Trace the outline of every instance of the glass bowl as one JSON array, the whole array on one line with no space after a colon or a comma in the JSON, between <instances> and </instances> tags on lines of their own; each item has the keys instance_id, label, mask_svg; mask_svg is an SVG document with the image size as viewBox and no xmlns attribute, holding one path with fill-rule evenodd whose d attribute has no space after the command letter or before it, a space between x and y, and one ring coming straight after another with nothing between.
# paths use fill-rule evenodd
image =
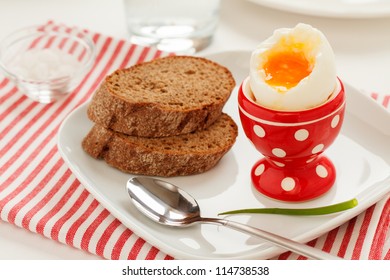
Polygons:
<instances>
[{"instance_id":1,"label":"glass bowl","mask_svg":"<svg viewBox=\"0 0 390 280\"><path fill-rule=\"evenodd\" d=\"M58 100L76 88L91 68L95 59L95 47L92 40L86 33L76 29L66 29L62 27L50 25L44 26L34 26L21 29L5 37L0 44L0 67L8 78L15 82L16 86L28 97L40 103L50 103Z\"/></svg>"}]
</instances>

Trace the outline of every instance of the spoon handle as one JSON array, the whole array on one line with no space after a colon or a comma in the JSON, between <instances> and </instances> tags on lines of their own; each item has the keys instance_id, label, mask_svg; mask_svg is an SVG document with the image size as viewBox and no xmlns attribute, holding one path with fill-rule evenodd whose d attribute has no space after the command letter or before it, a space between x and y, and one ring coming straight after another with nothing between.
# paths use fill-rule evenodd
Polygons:
<instances>
[{"instance_id":1,"label":"spoon handle","mask_svg":"<svg viewBox=\"0 0 390 280\"><path fill-rule=\"evenodd\" d=\"M225 226L239 231L244 233L248 233L254 236L256 236L268 241L274 244L302 255L312 259L323 260L342 260L342 258L329 254L323 251L307 245L286 238L266 231L243 224L233 221L226 220L222 219L212 218L202 218L201 222L207 223L211 223Z\"/></svg>"}]
</instances>

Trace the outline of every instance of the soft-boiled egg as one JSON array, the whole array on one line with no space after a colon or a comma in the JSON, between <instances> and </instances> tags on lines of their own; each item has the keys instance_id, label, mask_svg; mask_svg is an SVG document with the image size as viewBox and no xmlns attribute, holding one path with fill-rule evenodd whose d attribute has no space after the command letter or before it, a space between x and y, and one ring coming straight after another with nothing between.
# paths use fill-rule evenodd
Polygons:
<instances>
[{"instance_id":1,"label":"soft-boiled egg","mask_svg":"<svg viewBox=\"0 0 390 280\"><path fill-rule=\"evenodd\" d=\"M251 89L256 102L261 105L275 110L288 111L295 111L308 109L319 105L326 101L335 89L337 80L334 53L328 41L322 32L309 25L300 23L292 29L284 28L275 30L273 35L260 44L252 53L250 64L250 76L249 80Z\"/></svg>"}]
</instances>

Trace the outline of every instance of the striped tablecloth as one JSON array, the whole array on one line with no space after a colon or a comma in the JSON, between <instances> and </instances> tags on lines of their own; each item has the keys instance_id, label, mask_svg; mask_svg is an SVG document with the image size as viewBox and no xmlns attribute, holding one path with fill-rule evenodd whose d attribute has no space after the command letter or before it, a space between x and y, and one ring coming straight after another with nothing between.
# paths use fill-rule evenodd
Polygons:
<instances>
[{"instance_id":1,"label":"striped tablecloth","mask_svg":"<svg viewBox=\"0 0 390 280\"><path fill-rule=\"evenodd\" d=\"M40 104L29 99L4 76L0 76L0 216L2 221L8 222L56 241L78 248L107 259L172 259L176 256L170 256L149 244L123 225L102 206L80 183L65 164L57 149L56 137L60 124L70 112L88 100L106 75L117 69L166 55L153 49L133 45L128 42L85 30L93 38L97 52L96 62L77 88L64 99L48 105ZM307 244L347 259L390 259L390 241L389 234L390 212L390 200L388 196L343 225ZM389 95L373 93L372 97L385 106L389 105ZM305 259L297 255L289 252L276 257L276 259ZM52 23L48 26L72 32L72 28ZM55 41L50 44L59 44Z\"/></svg>"}]
</instances>

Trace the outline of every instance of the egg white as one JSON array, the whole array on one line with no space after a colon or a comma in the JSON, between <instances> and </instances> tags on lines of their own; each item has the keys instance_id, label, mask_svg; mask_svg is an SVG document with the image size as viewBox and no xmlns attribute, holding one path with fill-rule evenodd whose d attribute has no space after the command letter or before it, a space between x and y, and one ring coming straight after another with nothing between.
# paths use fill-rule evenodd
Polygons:
<instances>
[{"instance_id":1,"label":"egg white","mask_svg":"<svg viewBox=\"0 0 390 280\"><path fill-rule=\"evenodd\" d=\"M322 32L314 28L309 25L300 23L293 29L284 28L275 30L274 34L259 45L252 53L250 63L250 86L257 103L261 105L275 110L288 111L295 111L308 109L319 105L326 101L335 88L337 79L334 53L328 41ZM303 51L305 55L312 63L312 70L310 74L301 80L296 86L285 90L268 84L266 74L263 67L267 60L268 55L279 51L278 48L283 48L279 42L283 39L285 40L304 45Z\"/></svg>"}]
</instances>

